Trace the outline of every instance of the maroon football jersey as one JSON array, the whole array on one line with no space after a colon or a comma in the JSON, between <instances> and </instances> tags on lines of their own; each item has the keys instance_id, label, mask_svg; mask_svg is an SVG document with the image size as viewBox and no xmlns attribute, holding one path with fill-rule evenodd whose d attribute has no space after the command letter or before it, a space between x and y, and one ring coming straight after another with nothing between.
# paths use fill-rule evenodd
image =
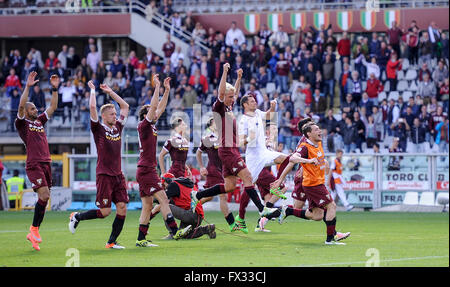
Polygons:
<instances>
[{"instance_id":1,"label":"maroon football jersey","mask_svg":"<svg viewBox=\"0 0 450 287\"><path fill-rule=\"evenodd\" d=\"M185 165L187 157L189 147L189 143L185 138L178 134L176 134L170 138L166 141L163 147L170 155L172 162L172 164L168 172L171 173L176 177L185 177Z\"/></svg>"},{"instance_id":2,"label":"maroon football jersey","mask_svg":"<svg viewBox=\"0 0 450 287\"><path fill-rule=\"evenodd\" d=\"M138 125L138 135L140 154L137 166L141 166L155 168L157 164L156 159L157 135L157 130L154 124L152 124L145 116L145 119L141 121Z\"/></svg>"},{"instance_id":3,"label":"maroon football jersey","mask_svg":"<svg viewBox=\"0 0 450 287\"><path fill-rule=\"evenodd\" d=\"M121 115L112 128L110 128L99 121L95 122L91 119L91 130L93 134L98 154L97 163L96 174L104 174L112 176L116 176L122 174L121 169L121 135L125 121L123 116Z\"/></svg>"},{"instance_id":4,"label":"maroon football jersey","mask_svg":"<svg viewBox=\"0 0 450 287\"><path fill-rule=\"evenodd\" d=\"M237 148L239 147L238 143L236 119L231 108L233 107L225 106L224 103L217 99L213 106L214 117L214 121L221 124L217 126L220 136L221 148Z\"/></svg>"},{"instance_id":5,"label":"maroon football jersey","mask_svg":"<svg viewBox=\"0 0 450 287\"><path fill-rule=\"evenodd\" d=\"M220 145L219 138L213 133L202 138L200 147L199 148L202 152L207 153L208 157L208 163L206 168L208 172L208 177L222 177L222 163L219 157L218 153L218 149Z\"/></svg>"},{"instance_id":6,"label":"maroon football jersey","mask_svg":"<svg viewBox=\"0 0 450 287\"><path fill-rule=\"evenodd\" d=\"M46 112L45 112L38 116L38 117L35 121L31 121L25 118L20 119L18 116L15 121L15 125L20 137L25 144L27 156L26 165L33 163L42 162L51 162L49 147L46 135L44 128L45 123L48 121L48 116Z\"/></svg>"}]
</instances>

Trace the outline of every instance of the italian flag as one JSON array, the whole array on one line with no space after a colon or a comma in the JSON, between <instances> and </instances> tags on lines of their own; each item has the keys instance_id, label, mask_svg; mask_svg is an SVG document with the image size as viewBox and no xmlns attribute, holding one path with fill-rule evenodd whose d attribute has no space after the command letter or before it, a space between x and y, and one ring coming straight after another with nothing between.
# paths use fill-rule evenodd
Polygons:
<instances>
[{"instance_id":1,"label":"italian flag","mask_svg":"<svg viewBox=\"0 0 450 287\"><path fill-rule=\"evenodd\" d=\"M389 10L384 12L384 20L386 27L391 28L392 26L392 22L395 21L396 21L398 27L400 24L400 10Z\"/></svg>"},{"instance_id":2,"label":"italian flag","mask_svg":"<svg viewBox=\"0 0 450 287\"><path fill-rule=\"evenodd\" d=\"M259 30L260 22L260 15L258 14L246 14L244 18L245 29L250 33L255 33Z\"/></svg>"},{"instance_id":3,"label":"italian flag","mask_svg":"<svg viewBox=\"0 0 450 287\"><path fill-rule=\"evenodd\" d=\"M322 24L323 25L325 29L326 29L329 24L329 16L328 12L317 12L319 13L314 13L314 25L316 28L317 29L321 29Z\"/></svg>"},{"instance_id":4,"label":"italian flag","mask_svg":"<svg viewBox=\"0 0 450 287\"><path fill-rule=\"evenodd\" d=\"M375 27L376 23L376 12L374 11L370 11L365 10L361 11L361 16L360 21L361 19L361 25L365 30L369 31L373 29Z\"/></svg>"},{"instance_id":5,"label":"italian flag","mask_svg":"<svg viewBox=\"0 0 450 287\"><path fill-rule=\"evenodd\" d=\"M352 26L353 22L353 13L350 11L339 11L341 12L337 12L337 23L340 28L344 31L348 31L351 26Z\"/></svg>"},{"instance_id":6,"label":"italian flag","mask_svg":"<svg viewBox=\"0 0 450 287\"><path fill-rule=\"evenodd\" d=\"M278 31L278 26L281 24L283 24L282 14L280 13L271 13L273 14L268 14L268 26L271 31L276 32Z\"/></svg>"},{"instance_id":7,"label":"italian flag","mask_svg":"<svg viewBox=\"0 0 450 287\"><path fill-rule=\"evenodd\" d=\"M306 14L304 13L291 13L291 25L292 29L297 30L298 26L299 27L305 28L306 24Z\"/></svg>"}]
</instances>

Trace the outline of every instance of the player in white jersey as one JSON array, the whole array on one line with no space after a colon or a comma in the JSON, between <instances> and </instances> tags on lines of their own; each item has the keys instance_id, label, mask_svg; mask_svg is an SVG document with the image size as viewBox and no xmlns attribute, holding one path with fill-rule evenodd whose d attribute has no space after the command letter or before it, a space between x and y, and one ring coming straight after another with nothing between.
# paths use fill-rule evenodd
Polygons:
<instances>
[{"instance_id":1,"label":"player in white jersey","mask_svg":"<svg viewBox=\"0 0 450 287\"><path fill-rule=\"evenodd\" d=\"M255 97L250 93L241 98L241 105L244 111L244 114L239 122L238 133L243 147L246 146L245 156L246 160L246 164L252 176L253 184L257 181L260 173L264 167L282 163L287 157L285 154L270 150L266 146L266 120L270 121L274 114L276 105L276 101L274 99L270 104L270 109L266 112L257 109L257 103Z\"/></svg>"}]
</instances>

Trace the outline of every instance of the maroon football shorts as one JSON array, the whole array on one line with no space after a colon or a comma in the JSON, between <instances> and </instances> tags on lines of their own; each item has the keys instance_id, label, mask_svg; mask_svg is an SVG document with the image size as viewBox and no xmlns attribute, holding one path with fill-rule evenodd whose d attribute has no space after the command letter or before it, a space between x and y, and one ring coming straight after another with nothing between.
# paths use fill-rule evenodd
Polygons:
<instances>
[{"instance_id":1,"label":"maroon football shorts","mask_svg":"<svg viewBox=\"0 0 450 287\"><path fill-rule=\"evenodd\" d=\"M303 189L309 202L309 208L311 209L316 207L318 208L325 209L325 206L332 202L333 200L330 194L323 183L322 185L314 186L303 186Z\"/></svg>"},{"instance_id":2,"label":"maroon football shorts","mask_svg":"<svg viewBox=\"0 0 450 287\"><path fill-rule=\"evenodd\" d=\"M303 184L302 186L303 181L303 177L297 178L299 177L295 177L294 182L295 185L292 194L292 198L293 198L299 201L306 201L306 194L303 188Z\"/></svg>"},{"instance_id":3,"label":"maroon football shorts","mask_svg":"<svg viewBox=\"0 0 450 287\"><path fill-rule=\"evenodd\" d=\"M30 181L31 182L32 188L35 192L40 188L46 186L50 189L52 185L52 183L51 162L39 162L35 163L27 164L26 168L26 172L27 176Z\"/></svg>"},{"instance_id":4,"label":"maroon football shorts","mask_svg":"<svg viewBox=\"0 0 450 287\"><path fill-rule=\"evenodd\" d=\"M100 208L110 208L112 201L115 205L119 202L129 203L129 199L126 188L125 177L121 174L116 176L112 176L104 174L98 174L96 180L97 193L96 200L96 205Z\"/></svg>"},{"instance_id":5,"label":"maroon football shorts","mask_svg":"<svg viewBox=\"0 0 450 287\"><path fill-rule=\"evenodd\" d=\"M139 166L138 165L136 173L136 177L139 187L140 197L152 196L158 191L164 190L163 186L155 168Z\"/></svg>"},{"instance_id":6,"label":"maroon football shorts","mask_svg":"<svg viewBox=\"0 0 450 287\"><path fill-rule=\"evenodd\" d=\"M261 195L261 198L263 198L268 194L270 194L270 184L276 181L276 179L273 175L268 169L264 168L263 168L258 177L256 184ZM283 187L282 185L281 188Z\"/></svg>"},{"instance_id":7,"label":"maroon football shorts","mask_svg":"<svg viewBox=\"0 0 450 287\"><path fill-rule=\"evenodd\" d=\"M202 188L206 189L212 187L218 184L224 184L224 178L222 177L210 176L206 176L206 181Z\"/></svg>"},{"instance_id":8,"label":"maroon football shorts","mask_svg":"<svg viewBox=\"0 0 450 287\"><path fill-rule=\"evenodd\" d=\"M222 169L223 177L225 178L229 176L237 176L238 173L242 170L246 168L246 165L239 152L239 148L219 148L218 153L220 158L222 162Z\"/></svg>"}]
</instances>

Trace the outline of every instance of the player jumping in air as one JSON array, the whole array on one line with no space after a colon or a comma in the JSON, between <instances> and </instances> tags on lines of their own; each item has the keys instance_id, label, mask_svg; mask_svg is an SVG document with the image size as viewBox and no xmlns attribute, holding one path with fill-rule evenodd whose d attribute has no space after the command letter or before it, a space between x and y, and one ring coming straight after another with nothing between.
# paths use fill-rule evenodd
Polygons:
<instances>
[{"instance_id":1,"label":"player jumping in air","mask_svg":"<svg viewBox=\"0 0 450 287\"><path fill-rule=\"evenodd\" d=\"M104 104L100 109L101 123L98 116L95 87L92 81L88 81L88 85L91 89L89 106L90 108L91 128L96 146L98 155L96 171L96 185L97 189L96 204L99 208L86 211L82 213L74 212L70 215L69 230L74 233L80 221L107 217L111 212L111 202L115 204L117 209L116 216L112 225L112 231L105 247L113 249L125 249L116 240L120 234L124 224L126 215L126 205L129 200L126 188L126 184L124 176L121 170L121 134L127 119L129 109L129 105L107 85L101 84L100 89L120 105L120 114L118 120L114 104Z\"/></svg>"},{"instance_id":2,"label":"player jumping in air","mask_svg":"<svg viewBox=\"0 0 450 287\"><path fill-rule=\"evenodd\" d=\"M58 89L60 80L57 75L50 76L50 83L52 87L52 95L50 107L43 113L38 116L38 111L35 105L28 101L29 91L30 87L34 86L39 80L36 80L37 73L34 71L28 75L27 81L20 99L17 117L15 121L15 125L20 137L25 145L27 154L26 167L26 173L32 185L33 190L38 194L38 200L35 206L33 220L26 238L32 243L32 247L39 252L40 249L39 244L43 242L39 233L39 229L44 217L47 204L50 197L50 191L52 183L50 151L44 127L46 123L51 117L57 108L58 102Z\"/></svg>"},{"instance_id":3,"label":"player jumping in air","mask_svg":"<svg viewBox=\"0 0 450 287\"><path fill-rule=\"evenodd\" d=\"M219 157L222 162L222 171L224 178L225 186L224 188L226 192L231 192L235 190L237 177L241 178L244 184L245 190L258 209L261 217L276 211L278 209L265 207L262 203L254 187L252 176L240 154L238 140L236 119L233 113L232 109L240 90L240 83L243 73L242 69L237 70L237 79L234 86L226 82L227 77L230 66L227 62L223 67L223 71L218 90L218 98L213 106L214 118L218 124L219 136L221 145L218 150ZM193 210L198 202L202 198L224 193L224 189L219 189L215 195L205 191L199 192L191 192L192 201L191 210Z\"/></svg>"},{"instance_id":4,"label":"player jumping in air","mask_svg":"<svg viewBox=\"0 0 450 287\"><path fill-rule=\"evenodd\" d=\"M282 206L279 218L281 224L288 215L293 215L308 220L310 219L318 221L324 219L324 209L326 209L325 220L327 228L327 236L325 244L345 244L338 242L350 236L350 232L344 233L336 233L336 205L325 186L325 174L326 166L325 157L321 141L321 129L315 123L311 122L303 126L302 132L306 138L306 141L301 143L296 153L291 156L289 165L301 163L303 170L303 182L302 184L305 195L309 202L309 210L300 210L286 206ZM277 181L273 183L272 187L276 188L284 181L285 177L292 167L285 169Z\"/></svg>"},{"instance_id":5,"label":"player jumping in air","mask_svg":"<svg viewBox=\"0 0 450 287\"><path fill-rule=\"evenodd\" d=\"M150 217L153 206L153 196L158 200L165 223L169 227L171 236L177 239L190 230L179 229L169 206L169 202L156 169L157 165L156 160L157 134L156 123L165 110L170 92L170 79L168 76L164 81L164 85L165 91L160 102L159 97L160 83L157 75L153 75L153 81L155 88L153 96L149 105L144 105L139 112L138 136L139 140L140 155L137 166L136 178L139 184L140 195L142 203L142 208L139 220L139 228L136 246L141 247L152 247L157 245L151 243L146 237L148 230Z\"/></svg>"},{"instance_id":6,"label":"player jumping in air","mask_svg":"<svg viewBox=\"0 0 450 287\"><path fill-rule=\"evenodd\" d=\"M214 118L209 118L207 125L207 129L209 132L201 139L201 143L196 153L196 158L200 168L201 175L206 177L206 181L203 187L207 189L219 184L224 185L224 179L222 173L222 163L218 154L218 149L220 146L219 138L217 134L217 129ZM232 213L229 211L226 194L224 193L219 194L220 208L232 232L235 231L236 224ZM208 157L208 163L205 169L202 157L202 153L206 153ZM211 200L214 197L204 197L201 201L202 204Z\"/></svg>"}]
</instances>

